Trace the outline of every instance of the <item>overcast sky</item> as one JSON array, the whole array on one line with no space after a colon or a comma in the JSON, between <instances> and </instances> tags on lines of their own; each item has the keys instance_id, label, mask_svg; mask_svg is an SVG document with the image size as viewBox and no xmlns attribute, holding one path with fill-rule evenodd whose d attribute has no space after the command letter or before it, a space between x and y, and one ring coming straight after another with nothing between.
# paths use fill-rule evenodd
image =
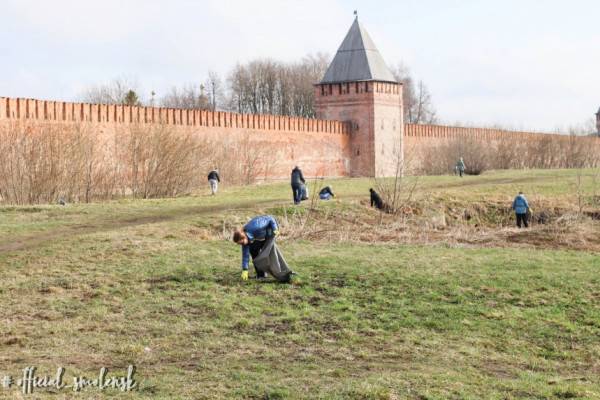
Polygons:
<instances>
[{"instance_id":1,"label":"overcast sky","mask_svg":"<svg viewBox=\"0 0 600 400\"><path fill-rule=\"evenodd\" d=\"M360 20L378 47L388 65L406 64L417 79L422 79L429 88L442 122L489 125L497 124L520 129L550 130L589 121L600 105L600 0L397 0L393 1L325 0L263 0L259 1L195 0L2 0L0 10L0 96L75 100L87 86L122 77L137 80L146 98L152 89L160 96L171 86L204 81L210 69L224 76L234 64L262 56L290 62L310 53L325 52L332 57L353 21L353 10L358 9Z\"/></svg>"}]
</instances>

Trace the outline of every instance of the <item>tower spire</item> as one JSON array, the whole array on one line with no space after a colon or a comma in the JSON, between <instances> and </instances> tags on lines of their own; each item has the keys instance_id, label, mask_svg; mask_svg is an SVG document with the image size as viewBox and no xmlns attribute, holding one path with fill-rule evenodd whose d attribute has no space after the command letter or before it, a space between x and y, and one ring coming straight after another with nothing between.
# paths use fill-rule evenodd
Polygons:
<instances>
[{"instance_id":1,"label":"tower spire","mask_svg":"<svg viewBox=\"0 0 600 400\"><path fill-rule=\"evenodd\" d=\"M334 83L364 81L375 81L396 83L396 80L384 61L371 38L367 32L358 20L357 11L355 10L356 17L320 83Z\"/></svg>"}]
</instances>

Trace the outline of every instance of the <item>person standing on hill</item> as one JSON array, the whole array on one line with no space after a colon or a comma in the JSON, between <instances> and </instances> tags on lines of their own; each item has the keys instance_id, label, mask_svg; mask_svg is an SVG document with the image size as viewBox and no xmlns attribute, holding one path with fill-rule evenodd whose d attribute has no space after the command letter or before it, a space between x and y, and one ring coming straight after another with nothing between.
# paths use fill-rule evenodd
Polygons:
<instances>
[{"instance_id":1,"label":"person standing on hill","mask_svg":"<svg viewBox=\"0 0 600 400\"><path fill-rule=\"evenodd\" d=\"M233 241L242 246L242 272L241 276L242 280L248 280L248 270L249 258L252 257L257 279L265 279L267 271L280 282L289 282L294 272L290 270L281 253L275 243L276 238L278 234L278 225L273 216L267 215L262 215L251 219L243 228L237 229L233 232Z\"/></svg>"},{"instance_id":2,"label":"person standing on hill","mask_svg":"<svg viewBox=\"0 0 600 400\"><path fill-rule=\"evenodd\" d=\"M465 166L464 161L462 157L460 157L456 164L455 169L458 173L461 178L463 177L465 169Z\"/></svg>"},{"instance_id":3,"label":"person standing on hill","mask_svg":"<svg viewBox=\"0 0 600 400\"><path fill-rule=\"evenodd\" d=\"M218 173L218 169L214 168L216 169L211 170L208 175L208 181L211 189L212 195L216 195L218 188L218 184L220 181L220 177Z\"/></svg>"},{"instance_id":4,"label":"person standing on hill","mask_svg":"<svg viewBox=\"0 0 600 400\"><path fill-rule=\"evenodd\" d=\"M512 205L512 209L515 211L516 217L516 221L518 228L522 228L522 223L526 229L528 226L528 213L530 209L528 202L523 193L524 192L520 192L515 198Z\"/></svg>"},{"instance_id":5,"label":"person standing on hill","mask_svg":"<svg viewBox=\"0 0 600 400\"><path fill-rule=\"evenodd\" d=\"M291 188L292 186L294 204L298 205L301 201L302 197L302 187L305 183L305 180L303 176L302 172L298 166L295 166L291 173Z\"/></svg>"}]
</instances>

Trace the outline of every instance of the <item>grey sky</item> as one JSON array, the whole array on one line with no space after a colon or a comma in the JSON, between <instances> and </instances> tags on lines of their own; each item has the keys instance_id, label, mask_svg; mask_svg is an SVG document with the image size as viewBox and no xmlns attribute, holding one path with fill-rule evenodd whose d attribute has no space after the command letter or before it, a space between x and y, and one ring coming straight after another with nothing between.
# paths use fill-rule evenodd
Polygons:
<instances>
[{"instance_id":1,"label":"grey sky","mask_svg":"<svg viewBox=\"0 0 600 400\"><path fill-rule=\"evenodd\" d=\"M87 86L124 76L137 80L146 98L152 89L160 96L171 86L204 81L209 69L224 75L236 63L262 56L291 62L308 53L325 52L333 56L352 22L352 10L358 9L359 17L378 47L388 65L404 62L417 78L423 79L431 91L442 121L485 125L500 124L515 128L545 130L586 122L600 106L600 2L596 0L503 0L425 0L379 1L305 0L215 1L169 0L99 0L3 0L0 6L0 96L72 100Z\"/></svg>"}]
</instances>

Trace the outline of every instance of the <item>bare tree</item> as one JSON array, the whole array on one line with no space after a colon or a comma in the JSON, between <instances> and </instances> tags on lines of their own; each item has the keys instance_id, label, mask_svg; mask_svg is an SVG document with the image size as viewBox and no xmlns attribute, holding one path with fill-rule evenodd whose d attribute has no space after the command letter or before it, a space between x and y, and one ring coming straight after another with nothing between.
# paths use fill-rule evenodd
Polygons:
<instances>
[{"instance_id":1,"label":"bare tree","mask_svg":"<svg viewBox=\"0 0 600 400\"><path fill-rule=\"evenodd\" d=\"M436 111L432 101L431 95L428 89L421 79L416 85L408 67L403 64L399 64L391 70L397 81L403 84L403 104L405 120L407 123L422 124L432 124L437 122Z\"/></svg>"},{"instance_id":2,"label":"bare tree","mask_svg":"<svg viewBox=\"0 0 600 400\"><path fill-rule=\"evenodd\" d=\"M313 86L323 75L327 66L327 56L321 54L305 56L301 61L293 63L284 63L268 59L257 59L244 64L238 64L230 72L228 78L229 99L228 103L231 109L238 112L249 113L314 117L314 90Z\"/></svg>"},{"instance_id":3,"label":"bare tree","mask_svg":"<svg viewBox=\"0 0 600 400\"><path fill-rule=\"evenodd\" d=\"M117 78L107 83L89 87L82 92L79 97L81 101L89 103L102 104L127 104L127 100L131 101L131 98L127 99L129 92L133 92L135 95L135 102L141 104L143 101L137 97L140 92L138 82L128 78Z\"/></svg>"},{"instance_id":4,"label":"bare tree","mask_svg":"<svg viewBox=\"0 0 600 400\"><path fill-rule=\"evenodd\" d=\"M171 88L167 95L161 98L160 103L163 107L189 109L212 109L209 98L206 93L206 86L203 84L198 85L188 84L180 88L174 87Z\"/></svg>"},{"instance_id":5,"label":"bare tree","mask_svg":"<svg viewBox=\"0 0 600 400\"><path fill-rule=\"evenodd\" d=\"M214 110L220 109L225 110L227 109L227 104L226 100L225 89L219 74L213 71L209 71L208 77L206 81L205 87L208 93L208 101L211 109Z\"/></svg>"}]
</instances>

